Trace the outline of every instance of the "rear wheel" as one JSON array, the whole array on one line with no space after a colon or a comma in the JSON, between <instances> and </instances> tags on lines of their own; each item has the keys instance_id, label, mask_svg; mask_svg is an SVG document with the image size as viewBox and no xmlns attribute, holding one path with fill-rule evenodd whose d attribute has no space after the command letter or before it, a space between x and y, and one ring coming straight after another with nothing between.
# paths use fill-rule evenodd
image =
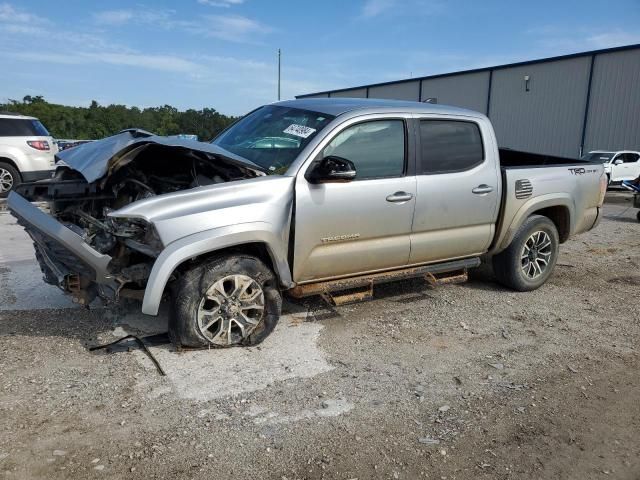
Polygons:
<instances>
[{"instance_id":1,"label":"rear wheel","mask_svg":"<svg viewBox=\"0 0 640 480\"><path fill-rule=\"evenodd\" d=\"M21 183L21 177L19 173L13 166L9 164L4 162L0 162L0 198L5 198L17 185Z\"/></svg>"},{"instance_id":2,"label":"rear wheel","mask_svg":"<svg viewBox=\"0 0 640 480\"><path fill-rule=\"evenodd\" d=\"M640 211L638 211L636 216L638 221L639 223L640 221Z\"/></svg>"},{"instance_id":3,"label":"rear wheel","mask_svg":"<svg viewBox=\"0 0 640 480\"><path fill-rule=\"evenodd\" d=\"M179 280L174 292L174 310L170 325L170 336L177 346L195 347L211 346L216 347L247 346L260 343L272 332L280 317L282 300L275 275L260 259L247 255L237 254L214 258L199 266L192 268Z\"/></svg>"},{"instance_id":4,"label":"rear wheel","mask_svg":"<svg viewBox=\"0 0 640 480\"><path fill-rule=\"evenodd\" d=\"M518 291L530 291L538 288L545 283L551 274L556 263L559 250L559 236L555 224L545 216L533 215L527 219L518 231L508 248L493 258L493 264L495 276L501 284Z\"/></svg>"}]
</instances>

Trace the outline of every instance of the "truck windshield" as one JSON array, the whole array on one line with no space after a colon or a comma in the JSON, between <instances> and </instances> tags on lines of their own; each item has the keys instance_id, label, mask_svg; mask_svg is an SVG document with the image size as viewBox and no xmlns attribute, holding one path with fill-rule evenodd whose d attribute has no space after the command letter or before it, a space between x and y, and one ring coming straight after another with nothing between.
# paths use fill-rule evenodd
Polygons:
<instances>
[{"instance_id":1,"label":"truck windshield","mask_svg":"<svg viewBox=\"0 0 640 480\"><path fill-rule=\"evenodd\" d=\"M610 161L614 154L615 153L609 152L591 152L583 155L582 160L590 162L596 162L600 161L606 163Z\"/></svg>"},{"instance_id":2,"label":"truck windshield","mask_svg":"<svg viewBox=\"0 0 640 480\"><path fill-rule=\"evenodd\" d=\"M262 167L271 174L281 174L285 172L297 156L314 137L335 117L326 114L300 109L278 106L264 106L247 115L216 138L211 142L229 151L245 158Z\"/></svg>"}]
</instances>

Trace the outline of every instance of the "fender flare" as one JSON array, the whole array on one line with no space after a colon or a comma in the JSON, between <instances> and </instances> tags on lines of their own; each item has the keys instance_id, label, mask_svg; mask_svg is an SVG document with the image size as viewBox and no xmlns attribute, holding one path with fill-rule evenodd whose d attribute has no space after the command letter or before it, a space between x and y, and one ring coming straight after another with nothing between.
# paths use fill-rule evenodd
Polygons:
<instances>
[{"instance_id":1,"label":"fender flare","mask_svg":"<svg viewBox=\"0 0 640 480\"><path fill-rule=\"evenodd\" d=\"M270 256L275 269L275 273L282 285L288 288L293 286L290 270L287 259L287 250L286 233L274 232L271 224L264 222L251 222L208 230L184 237L171 243L163 250L154 263L145 291L142 307L142 313L150 315L157 315L162 297L166 286L172 274L179 265L192 258L221 249L249 243L264 243Z\"/></svg>"},{"instance_id":2,"label":"fender flare","mask_svg":"<svg viewBox=\"0 0 640 480\"><path fill-rule=\"evenodd\" d=\"M513 239L516 233L525 220L527 218L536 211L552 207L566 207L569 212L570 235L575 231L575 210L572 198L567 194L549 194L532 198L518 209L508 227L503 229L503 233L501 233L501 237L496 244L496 249L491 253L498 253L507 248Z\"/></svg>"}]
</instances>

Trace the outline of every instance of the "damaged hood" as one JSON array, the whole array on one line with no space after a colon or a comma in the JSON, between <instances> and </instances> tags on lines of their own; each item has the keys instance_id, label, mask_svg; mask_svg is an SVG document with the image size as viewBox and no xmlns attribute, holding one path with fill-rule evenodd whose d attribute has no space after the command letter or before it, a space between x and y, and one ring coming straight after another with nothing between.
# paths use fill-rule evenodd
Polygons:
<instances>
[{"instance_id":1,"label":"damaged hood","mask_svg":"<svg viewBox=\"0 0 640 480\"><path fill-rule=\"evenodd\" d=\"M251 222L272 222L274 218L282 216L280 223L289 221L293 196L293 188L295 177L268 175L232 182L210 185L157 196L137 201L109 214L111 218L140 219L153 225L165 246L179 239L197 233L231 225L247 224Z\"/></svg>"},{"instance_id":2,"label":"damaged hood","mask_svg":"<svg viewBox=\"0 0 640 480\"><path fill-rule=\"evenodd\" d=\"M183 139L160 136L138 129L130 129L100 140L83 144L56 154L57 166L67 166L79 172L90 184L130 161L149 145L159 145L195 151L214 157L220 158L234 165L251 169L257 172L265 173L265 169L244 158L227 151L216 145L192 140Z\"/></svg>"}]
</instances>

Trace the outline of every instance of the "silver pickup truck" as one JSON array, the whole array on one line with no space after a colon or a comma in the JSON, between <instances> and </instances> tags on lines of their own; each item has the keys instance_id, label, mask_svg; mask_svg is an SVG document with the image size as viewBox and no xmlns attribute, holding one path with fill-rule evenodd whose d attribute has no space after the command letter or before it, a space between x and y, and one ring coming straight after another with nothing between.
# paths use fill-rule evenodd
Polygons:
<instances>
[{"instance_id":1,"label":"silver pickup truck","mask_svg":"<svg viewBox=\"0 0 640 480\"><path fill-rule=\"evenodd\" d=\"M24 185L8 199L8 207L32 237L45 280L72 294L76 302L87 305L97 297L111 302L123 296L142 299L142 313L156 316L163 297L171 302L170 336L177 345L197 347L259 344L273 329L281 313L282 291L296 297L320 294L336 302L370 297L374 284L418 275L434 281L465 278L467 270L490 260L499 283L522 292L538 288L550 277L557 259L559 246L571 236L591 229L599 222L606 186L603 164L499 149L490 121L483 114L456 108L410 102L363 99L309 99L282 102L257 108L227 129L209 144L157 136L136 129L58 153L58 169L53 179ZM29 203L36 200L50 201L50 215Z\"/></svg>"}]
</instances>

